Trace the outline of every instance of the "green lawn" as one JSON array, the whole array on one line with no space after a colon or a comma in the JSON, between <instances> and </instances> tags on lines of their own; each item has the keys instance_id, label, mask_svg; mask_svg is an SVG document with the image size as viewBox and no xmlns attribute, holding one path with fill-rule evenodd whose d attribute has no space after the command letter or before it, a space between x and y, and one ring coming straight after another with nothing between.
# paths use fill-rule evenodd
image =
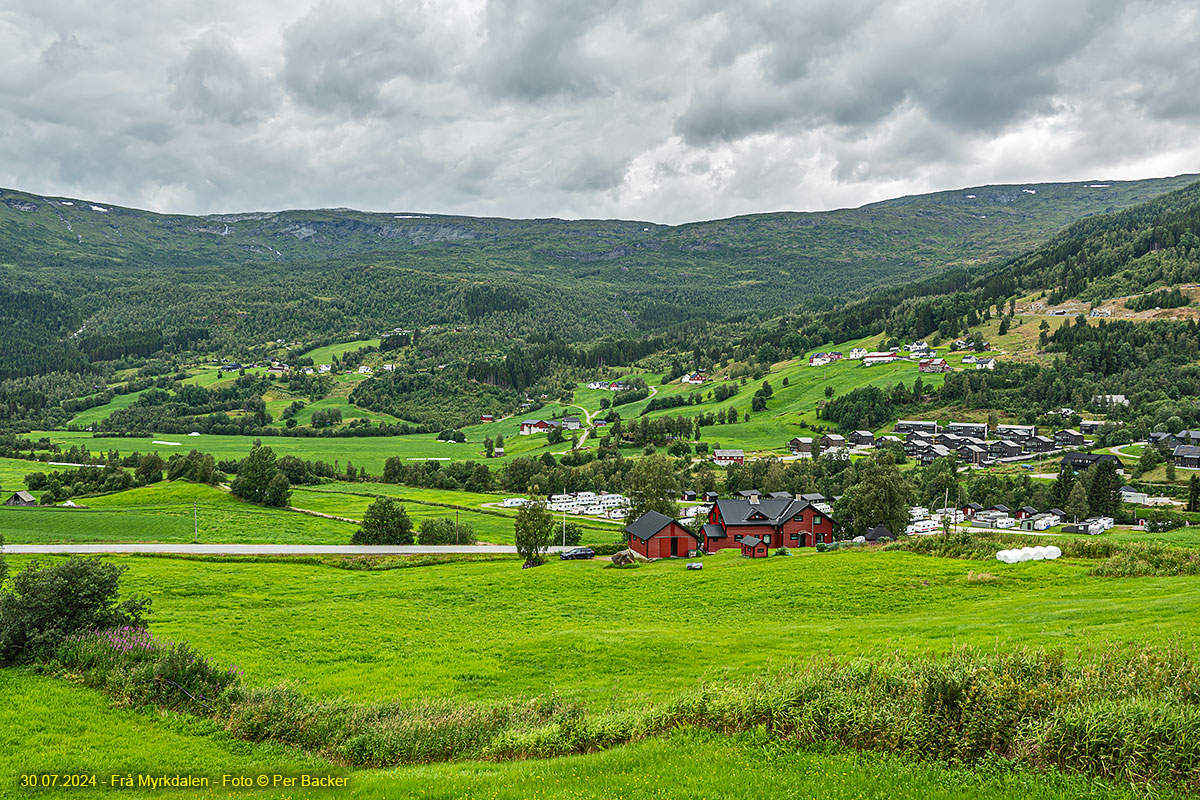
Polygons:
<instances>
[{"instance_id":1,"label":"green lawn","mask_svg":"<svg viewBox=\"0 0 1200 800\"><path fill-rule=\"evenodd\" d=\"M348 523L277 509L268 509L243 502L216 488L182 482L165 482L109 495L78 499L90 509L77 511L57 509L0 507L0 529L9 543L130 542L185 542L194 540L193 503L199 523L199 541L229 543L346 544L356 527Z\"/></svg>"},{"instance_id":2,"label":"green lawn","mask_svg":"<svg viewBox=\"0 0 1200 800\"><path fill-rule=\"evenodd\" d=\"M84 427L100 422L106 418L115 411L126 408L134 404L146 390L144 390L115 396L112 400L105 404L88 409L79 413L71 420L71 424Z\"/></svg>"},{"instance_id":3,"label":"green lawn","mask_svg":"<svg viewBox=\"0 0 1200 800\"><path fill-rule=\"evenodd\" d=\"M387 769L346 769L284 747L253 745L232 739L213 725L181 717L116 707L103 694L56 679L5 669L0 674L0 735L0 797L42 798L69 797L272 798L334 797L527 800L576 800L580 798L625 798L629 800L662 800L680 798L739 800L747 797L856 799L918 797L946 800L974 797L1021 800L1073 797L1114 800L1134 795L1090 780L1058 774L1000 773L990 776L928 764L912 764L887 755L810 751L751 734L729 737L692 729L602 752L543 761L473 762L409 766ZM225 775L273 780L275 774L346 777L345 789L305 790L270 788L228 789L221 786ZM208 778L210 788L114 790L103 784L114 775L186 774ZM21 789L22 774L95 775L96 788Z\"/></svg>"},{"instance_id":4,"label":"green lawn","mask_svg":"<svg viewBox=\"0 0 1200 800\"><path fill-rule=\"evenodd\" d=\"M325 364L331 364L335 355L339 357L348 352L355 351L368 346L379 347L381 339L366 339L324 346L299 354L312 359L314 365Z\"/></svg>"},{"instance_id":5,"label":"green lawn","mask_svg":"<svg viewBox=\"0 0 1200 800\"><path fill-rule=\"evenodd\" d=\"M869 655L888 650L945 651L958 644L1008 648L1018 643L1066 648L1068 652L1104 641L1195 645L1200 639L1194 620L1200 608L1200 585L1192 578L1102 579L1086 576L1087 565L1062 561L1012 564L950 560L892 552L841 551L751 562L728 551L705 559L702 572L686 571L681 561L663 561L634 570L604 569L604 562L559 562L525 571L515 562L465 563L377 572L361 572L289 563L225 563L139 557L113 559L128 566L127 589L147 592L154 600L153 629L167 638L187 640L222 663L237 663L253 685L293 680L310 692L366 699L437 697L493 699L553 691L601 704L660 699L705 677L744 676L769 666L820 654ZM968 582L971 571L995 574L995 582Z\"/></svg>"}]
</instances>

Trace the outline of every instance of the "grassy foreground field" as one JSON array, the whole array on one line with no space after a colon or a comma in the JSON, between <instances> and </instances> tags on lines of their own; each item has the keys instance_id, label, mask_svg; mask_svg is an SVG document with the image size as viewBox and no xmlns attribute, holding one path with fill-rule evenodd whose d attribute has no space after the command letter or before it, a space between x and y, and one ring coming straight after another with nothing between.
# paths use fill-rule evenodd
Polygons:
<instances>
[{"instance_id":1,"label":"grassy foreground field","mask_svg":"<svg viewBox=\"0 0 1200 800\"><path fill-rule=\"evenodd\" d=\"M341 768L283 747L252 745L229 737L210 723L116 707L101 693L50 678L5 669L0 675L0 735L0 797L79 797L265 798L402 797L515 800L519 798L627 798L631 800L673 798L829 798L840 799L915 797L955 800L965 797L1014 798L1088 798L1114 800L1135 795L1082 778L1057 774L1004 773L989 776L927 764L911 764L887 755L804 751L763 736L724 736L691 729L599 753L540 761L450 763L375 770ZM345 789L221 788L223 775L256 778L279 774L345 777ZM210 788L117 791L101 784L113 775L184 774L208 777ZM96 775L96 788L21 788L22 774Z\"/></svg>"},{"instance_id":2,"label":"grassy foreground field","mask_svg":"<svg viewBox=\"0 0 1200 800\"><path fill-rule=\"evenodd\" d=\"M164 638L187 641L221 663L237 663L252 686L292 681L313 694L369 700L430 697L487 700L551 692L600 704L659 699L707 677L745 677L768 666L820 654L869 655L885 651L946 652L958 643L1005 649L1022 644L1081 649L1104 641L1200 644L1194 621L1200 606L1200 587L1193 577L1106 579L1087 576L1087 563L1033 562L1014 564L963 561L892 552L841 551L751 562L727 552L704 559L704 571L685 571L681 561L660 562L634 570L603 569L603 562L555 562L529 571L509 562L469 563L369 573L290 563L243 563L125 557L127 591L148 593L154 599L153 630ZM996 579L970 580L981 571ZM9 557L14 568L29 559Z\"/></svg>"}]
</instances>

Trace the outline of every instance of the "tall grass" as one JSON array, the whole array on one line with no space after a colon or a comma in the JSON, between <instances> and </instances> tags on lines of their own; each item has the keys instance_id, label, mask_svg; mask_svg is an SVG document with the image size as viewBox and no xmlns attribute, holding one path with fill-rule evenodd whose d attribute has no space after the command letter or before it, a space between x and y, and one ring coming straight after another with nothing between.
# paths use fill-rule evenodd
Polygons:
<instances>
[{"instance_id":1,"label":"tall grass","mask_svg":"<svg viewBox=\"0 0 1200 800\"><path fill-rule=\"evenodd\" d=\"M363 704L340 699L316 699L291 686L247 689L236 669L214 665L183 644L160 643L137 631L93 633L64 643L51 667L134 703L183 709L210 717L239 739L292 745L348 765L381 766L472 759L542 758L595 751L689 727L725 733L764 731L797 744L828 744L967 766L1000 763L1036 769L1051 768L1134 783L1200 788L1200 662L1182 649L1108 647L1074 654L1034 649L995 653L962 647L947 655L912 658L899 654L849 660L830 658L796 663L746 679L705 683L662 704L593 712L585 704L549 695L490 703L423 702Z\"/></svg>"},{"instance_id":2,"label":"tall grass","mask_svg":"<svg viewBox=\"0 0 1200 800\"><path fill-rule=\"evenodd\" d=\"M1066 557L1090 559L1099 561L1090 571L1091 575L1102 577L1126 577L1200 575L1200 552L1193 548L1175 547L1159 541L1132 542L1102 537L1071 538L1063 537L1052 540ZM993 531L964 530L944 535L906 537L888 545L886 549L947 558L993 560L999 550L1031 544L1027 537Z\"/></svg>"}]
</instances>

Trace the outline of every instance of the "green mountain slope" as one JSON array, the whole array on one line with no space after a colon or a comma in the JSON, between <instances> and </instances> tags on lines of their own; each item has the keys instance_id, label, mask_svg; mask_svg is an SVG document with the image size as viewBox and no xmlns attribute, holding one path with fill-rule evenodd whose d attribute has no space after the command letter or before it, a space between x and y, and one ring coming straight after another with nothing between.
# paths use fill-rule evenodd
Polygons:
<instances>
[{"instance_id":1,"label":"green mountain slope","mask_svg":"<svg viewBox=\"0 0 1200 800\"><path fill-rule=\"evenodd\" d=\"M228 333L230 339L311 338L325 333L442 323L477 323L493 334L589 339L599 334L636 334L692 317L752 314L821 304L826 297L845 297L958 266L968 267L1013 257L1078 219L1131 206L1195 181L1196 175L1103 184L1074 183L992 186L901 198L858 208L826 212L762 214L676 226L622 220L515 220L341 210L291 211L194 217L151 213L95 202L0 190L0 269L12 281L59 292L87 324L87 335L120 336L151 331L172 335L192 329Z\"/></svg>"}]
</instances>

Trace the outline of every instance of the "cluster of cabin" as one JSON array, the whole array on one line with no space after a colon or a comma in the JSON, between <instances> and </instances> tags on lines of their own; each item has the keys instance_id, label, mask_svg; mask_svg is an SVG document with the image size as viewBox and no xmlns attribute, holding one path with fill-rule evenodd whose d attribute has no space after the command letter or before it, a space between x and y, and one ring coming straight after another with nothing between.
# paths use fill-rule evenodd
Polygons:
<instances>
[{"instance_id":1,"label":"cluster of cabin","mask_svg":"<svg viewBox=\"0 0 1200 800\"><path fill-rule=\"evenodd\" d=\"M1035 425L1004 424L995 426L994 430L985 422L951 422L943 429L936 421L916 420L898 420L893 432L906 434L902 444L906 455L926 465L940 458L955 456L961 461L980 466L1032 456L1049 454L1088 444L1082 432L1072 429L1056 430L1052 436L1039 435Z\"/></svg>"},{"instance_id":2,"label":"cluster of cabin","mask_svg":"<svg viewBox=\"0 0 1200 800\"><path fill-rule=\"evenodd\" d=\"M592 381L587 384L587 388L595 390L605 390L614 392L625 391L634 388L633 384L623 381Z\"/></svg>"},{"instance_id":3,"label":"cluster of cabin","mask_svg":"<svg viewBox=\"0 0 1200 800\"><path fill-rule=\"evenodd\" d=\"M1162 432L1150 433L1146 444L1170 449L1172 461L1177 468L1190 469L1200 469L1200 430L1186 429L1176 433Z\"/></svg>"},{"instance_id":4,"label":"cluster of cabin","mask_svg":"<svg viewBox=\"0 0 1200 800\"><path fill-rule=\"evenodd\" d=\"M654 511L647 512L627 526L630 548L648 558L658 558L715 552L736 547L743 556L755 558L768 556L770 550L787 547L812 547L820 543L832 543L836 524L831 515L832 510L824 496L816 493L797 497L787 492L777 492L764 495L756 490L747 490L731 498L714 498L705 513L705 521L696 534L678 520Z\"/></svg>"},{"instance_id":5,"label":"cluster of cabin","mask_svg":"<svg viewBox=\"0 0 1200 800\"><path fill-rule=\"evenodd\" d=\"M582 428L582 424L578 416L566 416L559 420L551 419L547 420L537 419L539 420L529 419L522 421L519 430L519 435L529 435L546 432L554 428L560 428L564 430L578 430Z\"/></svg>"}]
</instances>

